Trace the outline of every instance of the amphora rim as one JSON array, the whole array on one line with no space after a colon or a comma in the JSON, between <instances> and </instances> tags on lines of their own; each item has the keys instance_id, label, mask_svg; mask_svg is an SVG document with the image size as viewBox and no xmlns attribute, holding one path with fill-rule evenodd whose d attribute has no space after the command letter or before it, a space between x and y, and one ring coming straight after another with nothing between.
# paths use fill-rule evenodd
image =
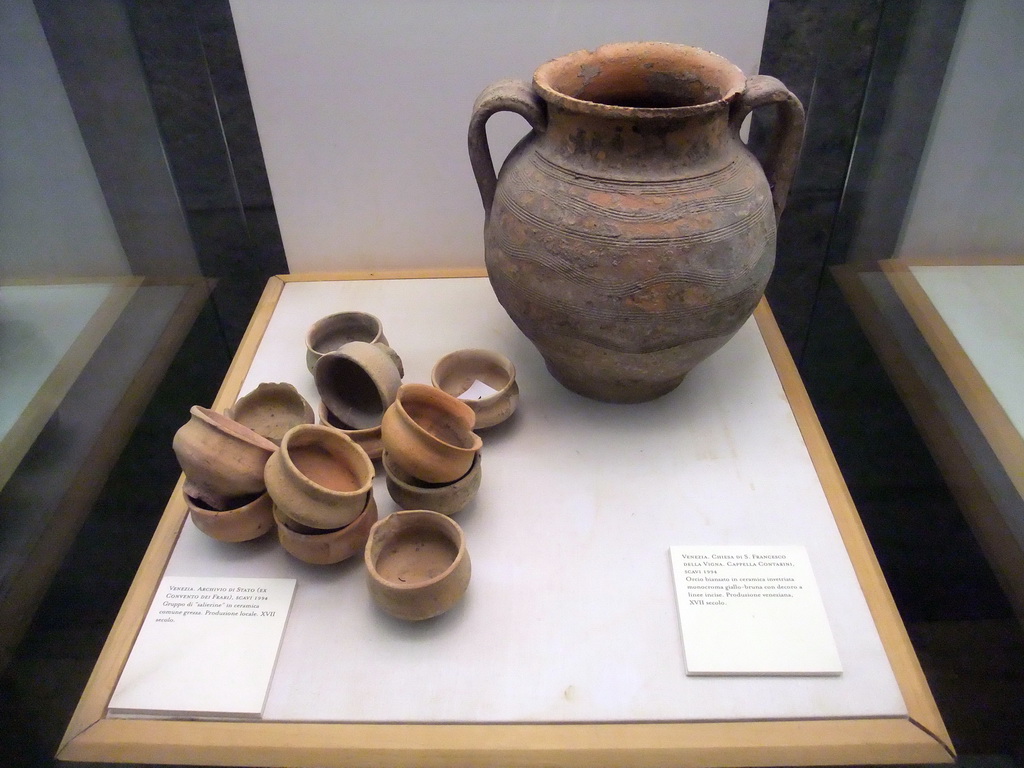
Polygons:
<instances>
[{"instance_id":1,"label":"amphora rim","mask_svg":"<svg viewBox=\"0 0 1024 768\"><path fill-rule=\"evenodd\" d=\"M736 65L718 54L696 47L664 42L623 42L603 45L593 50L579 50L549 61L537 68L533 80L534 88L545 101L570 111L611 116L636 117L679 117L723 109L745 89L746 76Z\"/></svg>"}]
</instances>

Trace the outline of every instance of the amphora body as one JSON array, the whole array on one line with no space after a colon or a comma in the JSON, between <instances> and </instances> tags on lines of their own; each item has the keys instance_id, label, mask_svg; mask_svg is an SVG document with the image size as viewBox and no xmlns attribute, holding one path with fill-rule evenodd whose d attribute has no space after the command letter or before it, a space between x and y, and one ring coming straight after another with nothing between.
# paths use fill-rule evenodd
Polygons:
<instances>
[{"instance_id":1,"label":"amphora body","mask_svg":"<svg viewBox=\"0 0 1024 768\"><path fill-rule=\"evenodd\" d=\"M500 304L541 353L551 374L569 389L597 400L640 403L674 389L692 367L723 345L749 317L762 296L774 264L777 218L783 209L803 136L803 108L779 80L764 76L747 77L725 58L696 48L664 43L617 43L555 59L536 70L532 86L522 81L500 81L486 88L476 102L469 130L469 153L485 209L485 258L489 278ZM533 130L513 149L496 177L489 153L485 125L490 114L505 110L521 114ZM779 106L769 158L763 168L739 137L740 124L750 111L767 103Z\"/></svg>"}]
</instances>

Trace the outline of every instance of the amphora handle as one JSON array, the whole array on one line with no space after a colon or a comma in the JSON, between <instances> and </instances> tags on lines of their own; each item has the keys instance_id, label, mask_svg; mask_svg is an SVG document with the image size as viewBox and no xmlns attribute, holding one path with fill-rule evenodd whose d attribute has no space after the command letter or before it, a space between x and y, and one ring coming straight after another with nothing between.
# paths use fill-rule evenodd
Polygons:
<instances>
[{"instance_id":1,"label":"amphora handle","mask_svg":"<svg viewBox=\"0 0 1024 768\"><path fill-rule=\"evenodd\" d=\"M521 80L502 80L494 83L483 90L475 102L468 132L468 144L470 159L485 211L489 214L496 190L497 181L486 134L486 121L493 114L500 111L514 112L524 117L535 131L544 132L547 122L546 108L543 101L534 91L530 84Z\"/></svg>"},{"instance_id":2,"label":"amphora handle","mask_svg":"<svg viewBox=\"0 0 1024 768\"><path fill-rule=\"evenodd\" d=\"M794 94L779 80L771 76L757 75L747 78L744 90L733 104L730 115L730 122L737 131L745 117L753 110L769 104L777 104L777 120L771 135L768 154L762 165L772 192L774 208L777 222L785 207L790 188L797 166L804 133L805 115L803 106Z\"/></svg>"}]
</instances>

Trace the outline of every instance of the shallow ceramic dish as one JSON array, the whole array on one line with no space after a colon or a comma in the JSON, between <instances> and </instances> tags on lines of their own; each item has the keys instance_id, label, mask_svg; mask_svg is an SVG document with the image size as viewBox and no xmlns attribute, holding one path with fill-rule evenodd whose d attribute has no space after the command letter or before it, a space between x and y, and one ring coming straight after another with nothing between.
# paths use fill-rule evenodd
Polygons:
<instances>
[{"instance_id":1,"label":"shallow ceramic dish","mask_svg":"<svg viewBox=\"0 0 1024 768\"><path fill-rule=\"evenodd\" d=\"M327 565L341 562L361 552L365 547L371 528L378 519L378 508L371 493L362 512L352 523L337 530L312 533L293 530L290 522L275 505L273 511L279 543L291 555L304 562L315 565Z\"/></svg>"},{"instance_id":2,"label":"shallow ceramic dish","mask_svg":"<svg viewBox=\"0 0 1024 768\"><path fill-rule=\"evenodd\" d=\"M383 331L381 321L374 315L357 311L334 313L317 321L309 328L306 337L306 363L308 370L312 373L319 358L325 353L334 351L350 341L360 341L372 343L388 343Z\"/></svg>"},{"instance_id":3,"label":"shallow ceramic dish","mask_svg":"<svg viewBox=\"0 0 1024 768\"><path fill-rule=\"evenodd\" d=\"M450 516L462 511L475 496L480 486L482 473L480 453L476 455L469 471L461 478L451 483L441 484L426 483L418 480L404 471L393 463L385 452L381 460L386 474L386 485L392 499L403 509L423 509L435 511Z\"/></svg>"},{"instance_id":4,"label":"shallow ceramic dish","mask_svg":"<svg viewBox=\"0 0 1024 768\"><path fill-rule=\"evenodd\" d=\"M333 352L326 353L317 361L313 372L315 384L322 401L337 419L355 429L368 429L380 425L384 411L393 402L402 383L402 363L396 352L386 345L361 342L350 342Z\"/></svg>"},{"instance_id":5,"label":"shallow ceramic dish","mask_svg":"<svg viewBox=\"0 0 1024 768\"><path fill-rule=\"evenodd\" d=\"M226 415L279 445L284 435L290 428L299 424L315 424L315 415L311 406L291 383L261 383L252 391L237 400L235 404L226 411Z\"/></svg>"},{"instance_id":6,"label":"shallow ceramic dish","mask_svg":"<svg viewBox=\"0 0 1024 768\"><path fill-rule=\"evenodd\" d=\"M330 411L322 402L319 409L320 423L343 432L365 451L371 460L381 459L383 451L383 445L380 425L367 429L353 429L339 420Z\"/></svg>"},{"instance_id":7,"label":"shallow ceramic dish","mask_svg":"<svg viewBox=\"0 0 1024 768\"><path fill-rule=\"evenodd\" d=\"M436 362L431 373L431 380L434 386L466 402L476 414L475 429L482 429L502 423L514 413L518 405L519 393L515 367L509 359L491 349L459 349L446 355ZM482 388L483 394L477 394Z\"/></svg>"},{"instance_id":8,"label":"shallow ceramic dish","mask_svg":"<svg viewBox=\"0 0 1024 768\"><path fill-rule=\"evenodd\" d=\"M176 433L172 442L174 452L185 476L185 493L215 510L229 509L238 506L238 500L260 494L265 490L264 469L267 462L278 448L274 443L251 429L222 414L202 406L193 406L190 410L190 418Z\"/></svg>"},{"instance_id":9,"label":"shallow ceramic dish","mask_svg":"<svg viewBox=\"0 0 1024 768\"><path fill-rule=\"evenodd\" d=\"M374 467L368 456L350 437L335 429L322 425L298 425L284 435L280 449L267 461L265 475L266 487L274 502L289 518L310 528L332 530L348 525L356 519L365 508L367 496L371 495Z\"/></svg>"},{"instance_id":10,"label":"shallow ceramic dish","mask_svg":"<svg viewBox=\"0 0 1024 768\"><path fill-rule=\"evenodd\" d=\"M364 553L370 592L379 607L396 618L415 621L428 619L443 613L456 604L466 591L471 575L471 565L463 531L451 518L437 512L426 510L398 511L378 521L371 530Z\"/></svg>"},{"instance_id":11,"label":"shallow ceramic dish","mask_svg":"<svg viewBox=\"0 0 1024 768\"><path fill-rule=\"evenodd\" d=\"M197 499L184 494L191 520L199 530L208 536L221 541L234 543L248 541L258 538L274 528L273 506L269 494L264 492L254 499L233 509L223 510L213 510Z\"/></svg>"},{"instance_id":12,"label":"shallow ceramic dish","mask_svg":"<svg viewBox=\"0 0 1024 768\"><path fill-rule=\"evenodd\" d=\"M476 454L482 446L482 439L474 432L475 414L468 405L448 393L426 384L411 383L402 385L394 402L385 412L382 422L382 437L385 448L395 465L419 480L430 483L450 483L462 477L469 471Z\"/></svg>"}]
</instances>

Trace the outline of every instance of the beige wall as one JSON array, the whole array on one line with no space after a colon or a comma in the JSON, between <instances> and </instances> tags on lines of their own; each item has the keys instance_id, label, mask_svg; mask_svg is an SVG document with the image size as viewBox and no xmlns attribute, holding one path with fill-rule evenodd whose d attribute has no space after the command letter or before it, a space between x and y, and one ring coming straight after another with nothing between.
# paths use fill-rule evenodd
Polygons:
<instances>
[{"instance_id":1,"label":"beige wall","mask_svg":"<svg viewBox=\"0 0 1024 768\"><path fill-rule=\"evenodd\" d=\"M898 256L946 256L965 258L1024 253L1024 67L1020 55L1020 40L1024 39L1024 5L1018 0L969 0L965 9L898 248Z\"/></svg>"},{"instance_id":2,"label":"beige wall","mask_svg":"<svg viewBox=\"0 0 1024 768\"><path fill-rule=\"evenodd\" d=\"M483 212L466 151L466 133L473 100L487 84L504 77L530 78L536 65L561 54L611 41L651 39L696 45L725 55L750 75L758 69L768 0L346 0L290 0L286 2L232 0L231 4L289 265L292 272L357 268L374 269L426 266L470 266L482 264ZM529 128L517 115L498 114L489 122L492 150L499 160Z\"/></svg>"}]
</instances>

